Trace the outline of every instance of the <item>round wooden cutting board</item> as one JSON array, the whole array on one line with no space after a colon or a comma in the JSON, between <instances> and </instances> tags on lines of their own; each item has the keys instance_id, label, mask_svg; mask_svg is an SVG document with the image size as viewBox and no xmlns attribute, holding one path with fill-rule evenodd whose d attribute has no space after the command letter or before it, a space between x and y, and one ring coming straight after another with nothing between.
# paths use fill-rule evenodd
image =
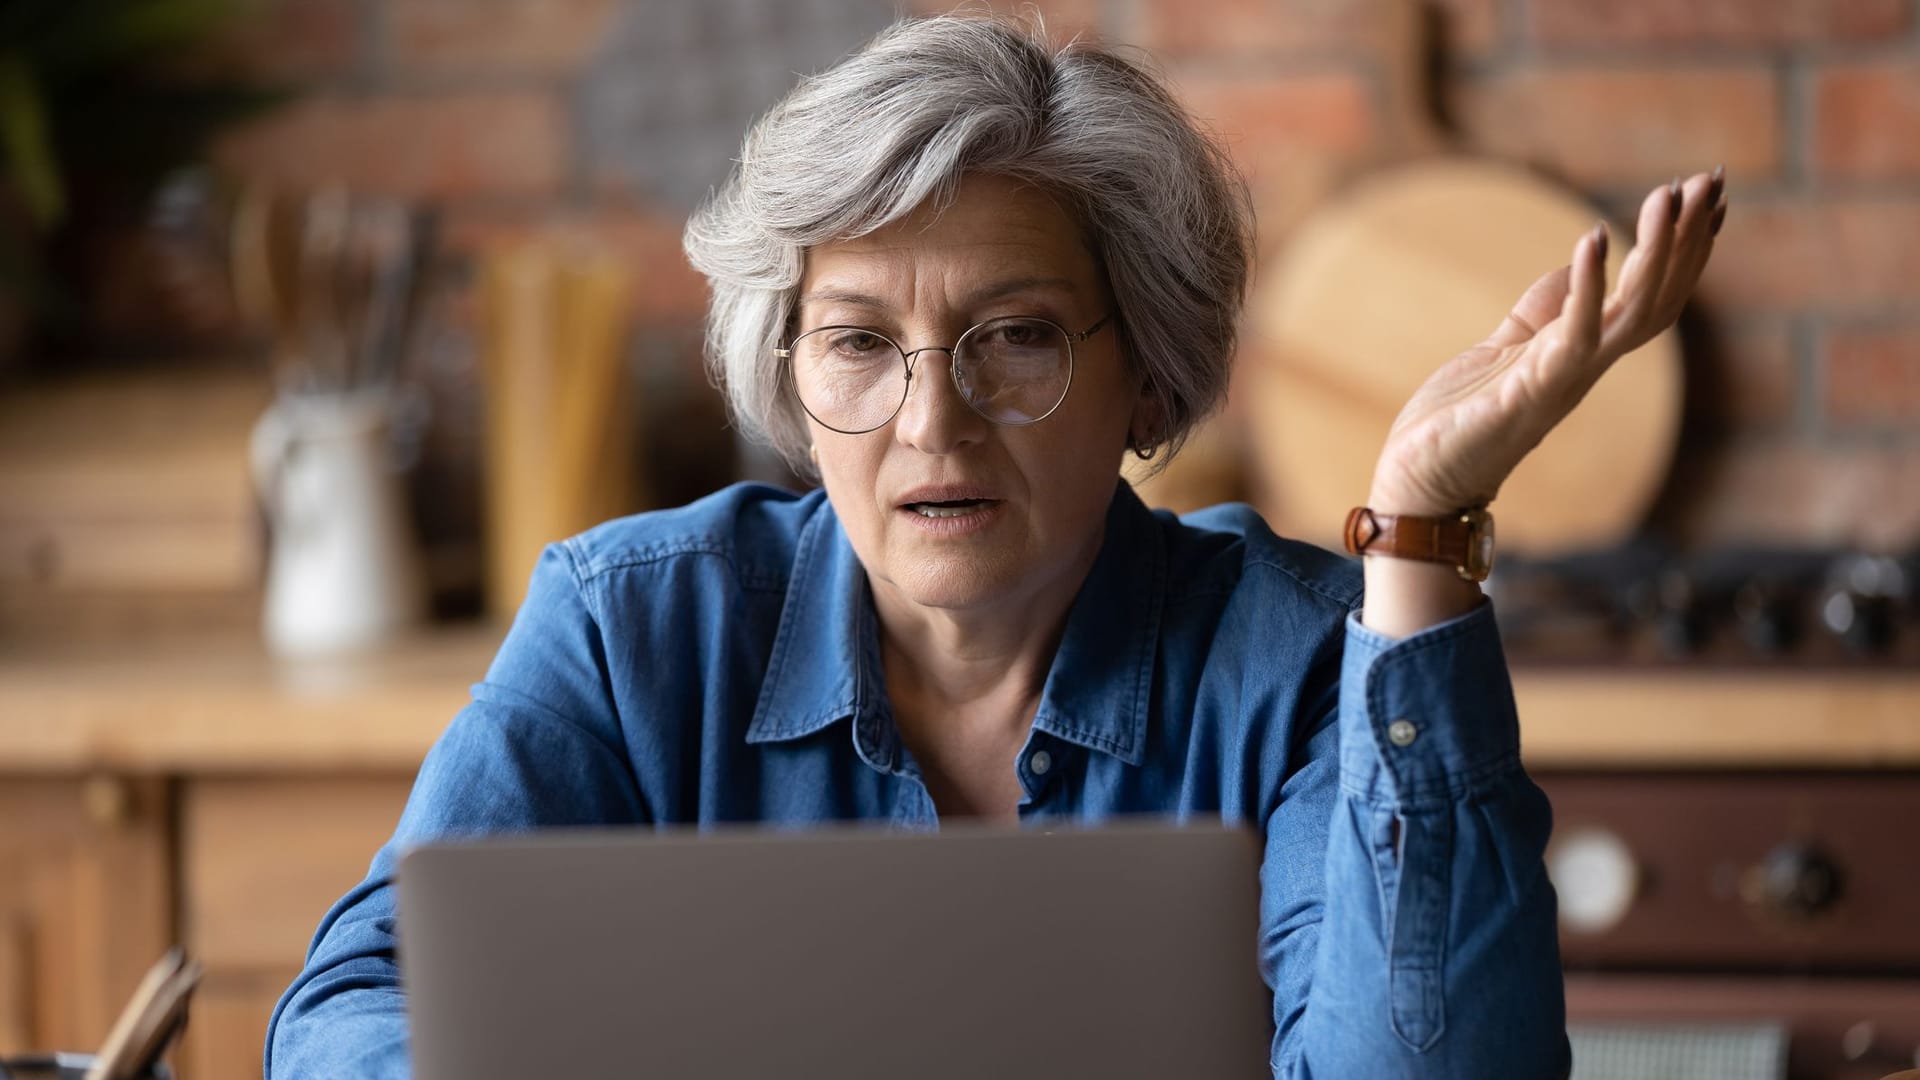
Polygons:
<instances>
[{"instance_id":1,"label":"round wooden cutting board","mask_svg":"<svg viewBox=\"0 0 1920 1080\"><path fill-rule=\"evenodd\" d=\"M1418 0L1374 0L1368 9L1378 51L1389 155L1397 160L1359 180L1300 224L1265 272L1252 301L1245 342L1245 432L1260 508L1277 530L1337 548L1346 512L1366 499L1374 465L1397 413L1435 369L1492 333L1528 287L1542 275L1569 262L1576 242L1602 215L1578 195L1520 166L1468 155L1434 120L1427 91L1436 36ZM1542 556L1617 544L1638 526L1665 477L1678 434L1683 375L1677 338L1670 329L1614 364L1583 401L1523 462L1493 503L1502 550ZM1634 237L1610 224L1608 281L1614 283Z\"/></svg>"},{"instance_id":2,"label":"round wooden cutting board","mask_svg":"<svg viewBox=\"0 0 1920 1080\"><path fill-rule=\"evenodd\" d=\"M1365 500L1377 455L1399 410L1436 367L1492 333L1534 279L1569 260L1575 241L1598 217L1590 207L1515 166L1460 156L1441 156L1371 175L1300 225L1254 299L1248 346L1248 441L1260 479L1259 507L1278 531L1335 546L1347 511ZM1640 523L1668 468L1678 431L1683 379L1678 345L1671 329L1617 362L1575 410L1521 465L1493 503L1502 549L1540 556L1616 544ZM1615 280L1632 238L1610 225L1609 283Z\"/></svg>"}]
</instances>

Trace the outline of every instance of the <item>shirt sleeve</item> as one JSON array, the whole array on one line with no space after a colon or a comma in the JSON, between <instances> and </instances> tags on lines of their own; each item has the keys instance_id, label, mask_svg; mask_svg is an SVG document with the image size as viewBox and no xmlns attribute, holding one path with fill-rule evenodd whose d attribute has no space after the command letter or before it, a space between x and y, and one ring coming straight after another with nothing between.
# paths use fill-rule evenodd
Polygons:
<instances>
[{"instance_id":1,"label":"shirt sleeve","mask_svg":"<svg viewBox=\"0 0 1920 1080\"><path fill-rule=\"evenodd\" d=\"M393 838L375 855L366 878L327 911L308 950L305 967L278 1002L269 1023L263 1067L266 1078L403 1077L409 1075L406 1017L395 956L396 930L394 870L403 851L422 842L465 835L517 832L539 827L644 822L647 817L621 738L608 686L600 633L567 546L547 547L534 571L527 598L488 673L425 759Z\"/></svg>"},{"instance_id":2,"label":"shirt sleeve","mask_svg":"<svg viewBox=\"0 0 1920 1080\"><path fill-rule=\"evenodd\" d=\"M1268 823L1263 872L1261 961L1275 992L1275 1033L1271 1061L1275 1077L1565 1077L1570 1069L1553 893L1542 858L1551 827L1550 804L1521 768L1516 708L1490 602L1461 616L1397 640L1364 627L1356 610L1347 617L1337 685L1320 688L1319 713Z\"/></svg>"}]
</instances>

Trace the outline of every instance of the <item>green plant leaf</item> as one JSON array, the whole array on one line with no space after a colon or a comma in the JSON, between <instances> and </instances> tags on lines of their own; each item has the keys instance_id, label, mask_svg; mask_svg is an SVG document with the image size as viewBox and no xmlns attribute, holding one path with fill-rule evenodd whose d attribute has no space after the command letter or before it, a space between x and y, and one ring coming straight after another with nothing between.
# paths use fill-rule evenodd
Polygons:
<instances>
[{"instance_id":1,"label":"green plant leaf","mask_svg":"<svg viewBox=\"0 0 1920 1080\"><path fill-rule=\"evenodd\" d=\"M58 162L48 136L45 109L35 71L19 56L0 55L0 161L31 221L43 231L59 223L65 215L65 195Z\"/></svg>"},{"instance_id":2,"label":"green plant leaf","mask_svg":"<svg viewBox=\"0 0 1920 1080\"><path fill-rule=\"evenodd\" d=\"M196 157L213 131L285 98L286 94L241 82L180 80L169 67L232 23L262 7L262 0L0 0L0 290L26 306L43 326L87 319L84 291L67 279L71 272L47 257L45 246L70 217L87 217L92 202L138 198L141 187L170 167Z\"/></svg>"}]
</instances>

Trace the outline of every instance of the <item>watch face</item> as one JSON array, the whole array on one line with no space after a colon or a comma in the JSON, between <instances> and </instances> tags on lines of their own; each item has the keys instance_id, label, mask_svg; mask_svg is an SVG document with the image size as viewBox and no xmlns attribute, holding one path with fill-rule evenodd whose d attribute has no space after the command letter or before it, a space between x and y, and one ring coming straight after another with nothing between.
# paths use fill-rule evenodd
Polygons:
<instances>
[{"instance_id":1,"label":"watch face","mask_svg":"<svg viewBox=\"0 0 1920 1080\"><path fill-rule=\"evenodd\" d=\"M1475 510L1468 513L1469 532L1466 570L1471 578L1476 581L1484 580L1493 569L1495 550L1495 532L1493 519L1490 513L1484 510Z\"/></svg>"}]
</instances>

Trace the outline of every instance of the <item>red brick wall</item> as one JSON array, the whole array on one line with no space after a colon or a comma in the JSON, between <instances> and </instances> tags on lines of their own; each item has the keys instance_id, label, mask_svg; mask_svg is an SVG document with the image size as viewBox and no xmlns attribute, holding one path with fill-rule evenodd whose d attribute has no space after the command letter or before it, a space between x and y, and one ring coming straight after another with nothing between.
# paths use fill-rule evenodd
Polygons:
<instances>
[{"instance_id":1,"label":"red brick wall","mask_svg":"<svg viewBox=\"0 0 1920 1080\"><path fill-rule=\"evenodd\" d=\"M1681 458L1656 524L1689 542L1760 541L1900 547L1920 543L1920 25L1912 0L1429 0L1443 28L1441 106L1470 148L1531 163L1584 191L1619 219L1652 183L1725 162L1732 204L1716 257L1683 328L1689 353L1689 408ZM703 290L678 255L678 212L649 206L584 167L568 107L581 69L611 22L638 0L273 0L266 19L235 45L235 57L263 75L309 81L305 99L228 140L222 159L240 170L309 181L321 177L434 200L446 207L456 243L472 249L531 231L588 230L613 240L646 270L641 317L651 325L688 327L697 319ZM1086 29L1149 49L1196 112L1225 136L1255 188L1266 247L1285 242L1288 227L1377 153L1383 138L1372 0L1048 0L1038 5L1060 30Z\"/></svg>"}]
</instances>

